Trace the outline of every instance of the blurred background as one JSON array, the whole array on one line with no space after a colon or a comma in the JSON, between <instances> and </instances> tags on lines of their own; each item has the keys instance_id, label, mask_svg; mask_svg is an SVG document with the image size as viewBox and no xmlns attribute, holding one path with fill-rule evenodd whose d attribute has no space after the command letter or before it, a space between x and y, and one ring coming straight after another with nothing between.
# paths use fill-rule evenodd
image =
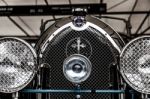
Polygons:
<instances>
[{"instance_id":1,"label":"blurred background","mask_svg":"<svg viewBox=\"0 0 150 99\"><path fill-rule=\"evenodd\" d=\"M106 3L107 5L107 12L114 12L111 14L107 14L93 15L96 16L100 16L100 17L103 21L107 23L119 33L120 33L122 37L126 40L134 38L136 36L148 34L150 33L150 17L148 12L150 11L150 0L0 0L0 6L17 5L50 5L75 4L87 4L98 3L96 4L102 3ZM41 20L43 19L44 21L49 19L53 19L49 23L50 26L56 20L59 18L65 17L69 17L67 16L61 15L57 16L53 15L54 16L48 15L45 16L11 16L9 17L5 16L1 16L0 19L0 37L7 36L19 36L23 37L23 38L27 36L29 41L30 38L32 40L37 39L37 38L40 34L40 30ZM133 12L143 12L141 13L131 13ZM117 12L119 13L114 13ZM128 13L123 13L126 12Z\"/></svg>"}]
</instances>

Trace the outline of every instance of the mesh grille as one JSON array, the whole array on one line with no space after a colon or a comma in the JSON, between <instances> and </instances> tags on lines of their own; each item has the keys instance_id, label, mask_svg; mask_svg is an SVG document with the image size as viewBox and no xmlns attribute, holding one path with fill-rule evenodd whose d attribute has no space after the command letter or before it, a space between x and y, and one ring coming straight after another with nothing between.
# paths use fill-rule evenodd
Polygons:
<instances>
[{"instance_id":1,"label":"mesh grille","mask_svg":"<svg viewBox=\"0 0 150 99\"><path fill-rule=\"evenodd\" d=\"M49 64L51 68L50 75L50 82L49 84L51 89L74 89L75 87L72 83L67 80L64 76L62 68L63 68L63 63L64 61L69 55L78 53L77 48L73 48L70 46L76 44L76 39L79 38L81 39L81 45L84 45L85 43L86 47L81 47L80 50L79 54L81 54L87 57L88 57L92 64L92 71L90 76L86 81L81 84L81 89L108 89L109 87L109 79L110 81L109 75L110 71L109 70L109 66L113 63L115 62L115 54L111 43L99 32L95 29L91 27L90 27L85 30L81 31L77 31L70 29L72 28L67 28L63 30L62 30L60 34L55 36L54 38L49 44L43 54L43 59L42 57L41 63L47 63ZM90 98L99 99L110 99L110 95L108 94L83 94L82 97L82 99L92 99ZM72 94L62 94L56 93L58 94L52 94L49 96L53 99L74 99L76 95Z\"/></svg>"},{"instance_id":2,"label":"mesh grille","mask_svg":"<svg viewBox=\"0 0 150 99\"><path fill-rule=\"evenodd\" d=\"M131 42L124 50L121 55L120 65L122 73L123 74L125 79L130 85L132 87L136 90L141 91L139 92L143 92L150 93L150 66L149 68L150 64L150 38L146 37L142 37L144 38L135 39L137 40L131 41Z\"/></svg>"},{"instance_id":3,"label":"mesh grille","mask_svg":"<svg viewBox=\"0 0 150 99\"><path fill-rule=\"evenodd\" d=\"M35 69L35 62L36 64L35 56L32 52L27 45L20 41L16 39L9 38L5 38L0 40L0 90L3 92L12 92L17 91L24 87L30 81L33 76Z\"/></svg>"}]
</instances>

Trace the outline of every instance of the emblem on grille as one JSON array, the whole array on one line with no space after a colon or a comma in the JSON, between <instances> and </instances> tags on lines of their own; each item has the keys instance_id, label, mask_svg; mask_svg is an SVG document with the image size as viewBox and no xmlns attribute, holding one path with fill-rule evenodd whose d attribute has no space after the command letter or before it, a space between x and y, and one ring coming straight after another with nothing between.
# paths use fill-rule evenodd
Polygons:
<instances>
[{"instance_id":1,"label":"emblem on grille","mask_svg":"<svg viewBox=\"0 0 150 99\"><path fill-rule=\"evenodd\" d=\"M87 46L83 43L81 43L81 41L80 36L78 39L77 37L77 41L76 44L72 44L71 47L73 48L77 48L78 54L80 53L80 48L85 48Z\"/></svg>"},{"instance_id":2,"label":"emblem on grille","mask_svg":"<svg viewBox=\"0 0 150 99\"><path fill-rule=\"evenodd\" d=\"M76 37L78 38L71 39L67 44L66 48L66 52L67 56L69 56L73 54L81 54L87 57L90 57L92 53L92 49L91 45L89 41L81 37Z\"/></svg>"}]
</instances>

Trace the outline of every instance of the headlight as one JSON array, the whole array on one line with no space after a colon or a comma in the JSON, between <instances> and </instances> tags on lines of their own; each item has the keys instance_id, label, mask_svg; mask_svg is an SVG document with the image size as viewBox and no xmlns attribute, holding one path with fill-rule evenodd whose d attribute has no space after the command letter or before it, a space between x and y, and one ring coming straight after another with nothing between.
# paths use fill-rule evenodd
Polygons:
<instances>
[{"instance_id":1,"label":"headlight","mask_svg":"<svg viewBox=\"0 0 150 99\"><path fill-rule=\"evenodd\" d=\"M128 43L123 50L121 54L120 65L121 72L126 82L134 89L139 92L149 94L150 92L150 37L146 36L138 38L137 38Z\"/></svg>"},{"instance_id":2,"label":"headlight","mask_svg":"<svg viewBox=\"0 0 150 99\"><path fill-rule=\"evenodd\" d=\"M15 92L20 90L26 86L33 78L36 71L36 55L34 51L30 45L24 41L20 39L16 38L2 38L4 39L0 39L0 92L9 93Z\"/></svg>"},{"instance_id":3,"label":"headlight","mask_svg":"<svg viewBox=\"0 0 150 99\"><path fill-rule=\"evenodd\" d=\"M90 63L89 59L84 56L79 54L74 54L76 55L73 55L69 57L64 61L63 68L63 72L66 78L70 81L74 83L80 83L86 80L89 76L91 72L91 61Z\"/></svg>"}]
</instances>

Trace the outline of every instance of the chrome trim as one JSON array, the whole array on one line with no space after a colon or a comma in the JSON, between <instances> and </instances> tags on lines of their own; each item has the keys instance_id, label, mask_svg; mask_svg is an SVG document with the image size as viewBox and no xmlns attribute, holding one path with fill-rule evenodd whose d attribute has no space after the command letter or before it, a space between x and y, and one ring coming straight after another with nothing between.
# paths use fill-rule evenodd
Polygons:
<instances>
[{"instance_id":1,"label":"chrome trim","mask_svg":"<svg viewBox=\"0 0 150 99\"><path fill-rule=\"evenodd\" d=\"M41 48L41 52L42 54L45 50L48 44L46 43L49 42L57 35L59 34L57 33L61 33L59 32L68 27L70 27L75 30L77 31L81 31L89 27L90 26L96 29L100 32L105 36L106 36L106 37L113 45L118 51L120 54L121 51L119 47L115 42L106 31L103 31L105 30L96 25L90 22L86 22L86 24L81 27L75 27L72 22L70 22L66 24L59 28L52 34L51 35L46 41L47 42L44 42L43 46Z\"/></svg>"}]
</instances>

